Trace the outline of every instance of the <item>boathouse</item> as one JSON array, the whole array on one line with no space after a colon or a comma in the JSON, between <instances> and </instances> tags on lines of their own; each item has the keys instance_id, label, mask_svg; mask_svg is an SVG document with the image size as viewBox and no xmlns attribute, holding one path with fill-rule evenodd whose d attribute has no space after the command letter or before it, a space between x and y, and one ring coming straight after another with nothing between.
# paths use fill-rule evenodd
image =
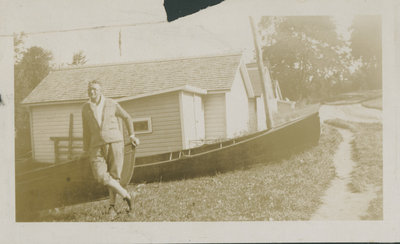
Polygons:
<instances>
[{"instance_id":1,"label":"boathouse","mask_svg":"<svg viewBox=\"0 0 400 244\"><path fill-rule=\"evenodd\" d=\"M81 145L82 129L81 120L81 106L88 100L87 91L87 82L94 79L99 80L103 85L105 96L115 99L133 117L135 131L141 142L136 155L142 156L171 151L185 149L266 129L265 114L262 93L259 86L250 80L249 73L241 53L230 54L139 62L72 67L53 71L21 102L29 109L33 159L38 162L54 163L59 162L80 154L82 150ZM273 95L269 99L275 99Z\"/></svg>"},{"instance_id":2,"label":"boathouse","mask_svg":"<svg viewBox=\"0 0 400 244\"><path fill-rule=\"evenodd\" d=\"M266 87L266 91L269 105L269 109L274 113L278 112L281 113L286 113L292 111L295 107L296 102L292 101L283 98L279 83L277 80L272 80L268 69L264 66L265 79L264 83ZM260 75L258 69L258 65L255 63L246 64L247 69L254 91L254 95L257 97L263 95L261 84L261 80Z\"/></svg>"}]
</instances>

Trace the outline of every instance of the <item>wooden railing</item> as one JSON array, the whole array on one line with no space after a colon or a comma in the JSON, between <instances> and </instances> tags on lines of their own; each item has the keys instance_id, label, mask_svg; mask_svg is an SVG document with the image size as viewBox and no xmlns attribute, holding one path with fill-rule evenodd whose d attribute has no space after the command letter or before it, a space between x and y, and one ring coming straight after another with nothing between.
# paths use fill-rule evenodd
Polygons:
<instances>
[{"instance_id":1,"label":"wooden railing","mask_svg":"<svg viewBox=\"0 0 400 244\"><path fill-rule=\"evenodd\" d=\"M54 147L55 163L62 162L60 161L70 160L78 157L82 154L83 150L82 141L83 143L83 138L81 137L74 137L73 134L73 115L71 112L70 116L69 125L69 133L68 137L50 137L50 138L54 143ZM78 144L76 142L82 142Z\"/></svg>"},{"instance_id":2,"label":"wooden railing","mask_svg":"<svg viewBox=\"0 0 400 244\"><path fill-rule=\"evenodd\" d=\"M75 145L74 142L81 142L83 141L81 137L51 137L50 139L54 142L54 146L55 162L57 163L66 160L70 160L76 158L78 158L82 153L82 145Z\"/></svg>"}]
</instances>

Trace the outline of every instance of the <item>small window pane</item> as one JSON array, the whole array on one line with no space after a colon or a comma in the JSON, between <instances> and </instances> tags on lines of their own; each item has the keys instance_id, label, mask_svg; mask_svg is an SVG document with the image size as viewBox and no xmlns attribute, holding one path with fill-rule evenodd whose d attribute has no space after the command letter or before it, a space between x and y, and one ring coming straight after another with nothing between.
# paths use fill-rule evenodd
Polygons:
<instances>
[{"instance_id":1,"label":"small window pane","mask_svg":"<svg viewBox=\"0 0 400 244\"><path fill-rule=\"evenodd\" d=\"M133 123L134 129L135 132L146 131L150 130L149 129L148 121L138 121Z\"/></svg>"}]
</instances>

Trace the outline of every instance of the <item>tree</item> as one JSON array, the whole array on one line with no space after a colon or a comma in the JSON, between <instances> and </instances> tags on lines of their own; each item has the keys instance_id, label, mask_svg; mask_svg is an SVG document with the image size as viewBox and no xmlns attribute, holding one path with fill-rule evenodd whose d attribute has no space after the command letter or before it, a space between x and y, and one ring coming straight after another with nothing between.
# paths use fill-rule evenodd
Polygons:
<instances>
[{"instance_id":1,"label":"tree","mask_svg":"<svg viewBox=\"0 0 400 244\"><path fill-rule=\"evenodd\" d=\"M21 53L22 57L14 66L14 83L15 95L14 99L15 105L15 149L16 155L25 154L31 150L30 137L29 114L27 110L20 105L22 101L40 82L50 71L50 61L52 60L52 56L51 52L47 51L40 47L34 46Z\"/></svg>"},{"instance_id":2,"label":"tree","mask_svg":"<svg viewBox=\"0 0 400 244\"><path fill-rule=\"evenodd\" d=\"M14 45L14 59L15 63L19 63L23 55L23 53L25 50L23 45L24 41L24 39L26 36L24 32L19 33L21 34L14 34L14 39L13 37Z\"/></svg>"},{"instance_id":3,"label":"tree","mask_svg":"<svg viewBox=\"0 0 400 244\"><path fill-rule=\"evenodd\" d=\"M331 18L326 16L290 16L288 17L262 17L259 24L264 43L263 50L263 57L270 70L271 78L278 81L284 96L297 101L302 100L319 99L328 96L335 90L331 88L345 80L349 59L346 50L346 43L340 39L336 31L336 27Z\"/></svg>"},{"instance_id":4,"label":"tree","mask_svg":"<svg viewBox=\"0 0 400 244\"><path fill-rule=\"evenodd\" d=\"M361 15L355 17L353 21L351 39L351 47L353 56L361 60L362 64L361 68L356 72L355 79L360 80L362 88L369 89L374 88L374 89L382 87L382 48L381 17L373 15Z\"/></svg>"},{"instance_id":5,"label":"tree","mask_svg":"<svg viewBox=\"0 0 400 244\"><path fill-rule=\"evenodd\" d=\"M79 52L73 54L73 56L72 63L70 65L74 66L83 65L87 62L86 56L84 55L83 51L79 51Z\"/></svg>"}]
</instances>

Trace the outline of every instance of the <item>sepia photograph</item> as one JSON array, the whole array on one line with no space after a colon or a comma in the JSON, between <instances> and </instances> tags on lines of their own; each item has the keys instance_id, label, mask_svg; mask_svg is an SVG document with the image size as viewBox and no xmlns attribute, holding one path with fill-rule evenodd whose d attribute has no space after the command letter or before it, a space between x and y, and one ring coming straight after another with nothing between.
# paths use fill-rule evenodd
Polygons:
<instances>
[{"instance_id":1,"label":"sepia photograph","mask_svg":"<svg viewBox=\"0 0 400 244\"><path fill-rule=\"evenodd\" d=\"M1 3L11 12L3 19L13 22L9 27L0 29L2 64L9 69L11 79L13 111L12 166L12 185L13 211L9 214L16 224L93 222L106 224L117 223L231 223L289 223L316 223L380 223L393 219L384 213L395 210L388 205L394 198L384 193L384 183L393 178L384 174L384 129L384 88L391 78L390 69L385 69L385 16L382 10L388 7L378 1L366 3L364 7L378 11L351 11L359 2L353 1L350 9L335 7L336 11L307 12L303 11L271 11L270 6L282 10L286 5L273 1L197 1L155 0L82 1L18 0ZM310 7L313 1L292 1ZM395 148L399 139L386 140ZM11 101L6 93L2 92L3 101Z\"/></svg>"}]
</instances>

